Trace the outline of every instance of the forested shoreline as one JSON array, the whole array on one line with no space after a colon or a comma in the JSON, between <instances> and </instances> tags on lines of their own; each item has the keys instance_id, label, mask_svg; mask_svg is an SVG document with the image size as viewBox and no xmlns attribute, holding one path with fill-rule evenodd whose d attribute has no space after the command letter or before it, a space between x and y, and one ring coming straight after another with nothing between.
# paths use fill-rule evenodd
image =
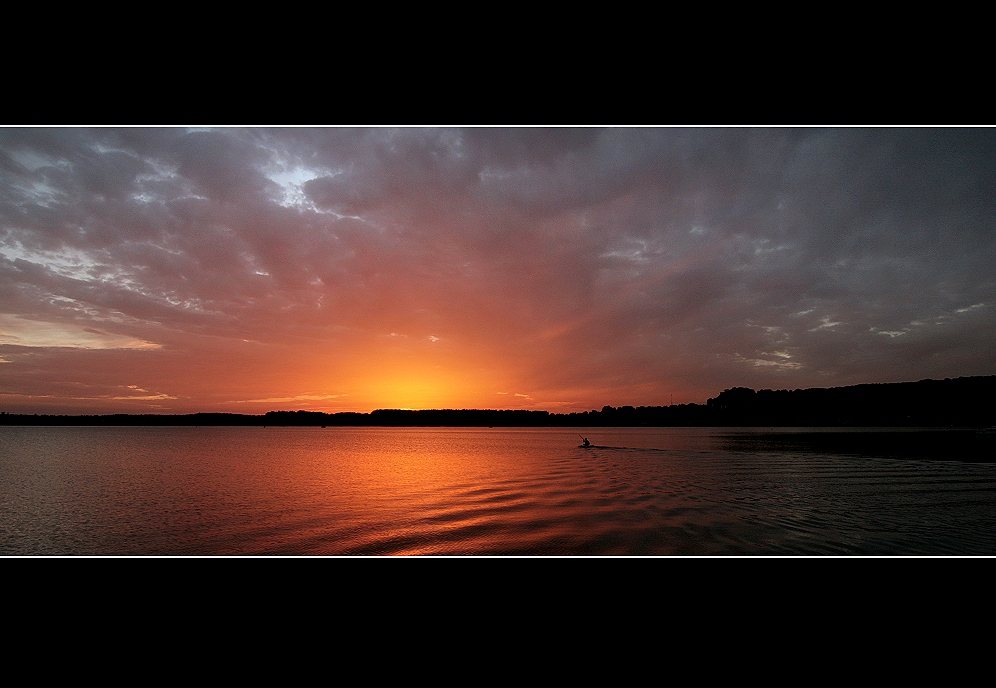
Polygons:
<instances>
[{"instance_id":1,"label":"forested shoreline","mask_svg":"<svg viewBox=\"0 0 996 688\"><path fill-rule=\"evenodd\" d=\"M0 413L0 425L226 426L415 426L500 427L631 427L637 426L686 427L690 426L873 427L987 427L996 425L996 375L939 380L788 390L730 388L703 404L683 404L663 406L605 406L600 410L566 413L531 410L448 409L422 410L379 409L368 413L347 412L329 413L301 410L279 410L260 415L225 413L64 415Z\"/></svg>"}]
</instances>

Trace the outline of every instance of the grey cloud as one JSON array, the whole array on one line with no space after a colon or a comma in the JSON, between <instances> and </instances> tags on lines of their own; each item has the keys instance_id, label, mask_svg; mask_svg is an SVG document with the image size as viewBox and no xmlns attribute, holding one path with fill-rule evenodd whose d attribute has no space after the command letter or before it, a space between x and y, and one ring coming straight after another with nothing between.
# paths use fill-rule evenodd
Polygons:
<instances>
[{"instance_id":1,"label":"grey cloud","mask_svg":"<svg viewBox=\"0 0 996 688\"><path fill-rule=\"evenodd\" d=\"M333 176L325 176L307 181L303 186L304 193L320 208L337 210L344 214L353 214L362 213L379 205L386 196L386 191L383 187L383 181L375 175L356 175L348 173L343 173Z\"/></svg>"},{"instance_id":2,"label":"grey cloud","mask_svg":"<svg viewBox=\"0 0 996 688\"><path fill-rule=\"evenodd\" d=\"M401 325L452 341L452 333L535 363L533 373L552 390L597 379L606 385L674 384L694 378L702 385L788 386L993 373L996 282L991 276L996 250L996 135L989 129L658 129L654 128L292 129L189 131L178 129L24 129L0 129L0 295L5 313L85 319L76 304L153 323L159 334L184 331L253 340L324 336L331 327L397 330ZM302 169L301 204L285 204L277 172ZM56 269L59 255L78 268Z\"/></svg>"},{"instance_id":3,"label":"grey cloud","mask_svg":"<svg viewBox=\"0 0 996 688\"><path fill-rule=\"evenodd\" d=\"M171 157L177 161L179 174L195 183L197 189L212 200L229 201L245 201L264 194L270 182L258 169L267 159L267 152L253 141L251 136L237 135L222 131L195 131L171 141L170 149Z\"/></svg>"}]
</instances>

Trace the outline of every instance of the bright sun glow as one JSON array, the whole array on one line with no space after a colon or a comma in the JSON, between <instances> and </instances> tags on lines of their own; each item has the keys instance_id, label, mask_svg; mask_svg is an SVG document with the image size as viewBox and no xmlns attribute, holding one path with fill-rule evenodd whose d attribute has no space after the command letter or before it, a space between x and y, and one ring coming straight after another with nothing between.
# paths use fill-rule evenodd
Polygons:
<instances>
[{"instance_id":1,"label":"bright sun glow","mask_svg":"<svg viewBox=\"0 0 996 688\"><path fill-rule=\"evenodd\" d=\"M457 377L439 370L412 370L397 369L380 374L366 382L365 390L371 397L378 400L377 405L383 408L419 409L451 407L465 393L465 385Z\"/></svg>"}]
</instances>

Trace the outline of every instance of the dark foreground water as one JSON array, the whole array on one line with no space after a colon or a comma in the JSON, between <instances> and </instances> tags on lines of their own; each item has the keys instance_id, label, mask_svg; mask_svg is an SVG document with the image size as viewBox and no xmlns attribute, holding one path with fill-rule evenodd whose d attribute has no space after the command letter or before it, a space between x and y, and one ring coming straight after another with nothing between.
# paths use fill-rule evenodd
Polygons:
<instances>
[{"instance_id":1,"label":"dark foreground water","mask_svg":"<svg viewBox=\"0 0 996 688\"><path fill-rule=\"evenodd\" d=\"M752 431L708 428L591 428L584 431L596 448L581 449L574 429L400 428L0 427L0 555L987 555L996 555L996 464L990 456L992 439L972 433L949 433Z\"/></svg>"}]
</instances>

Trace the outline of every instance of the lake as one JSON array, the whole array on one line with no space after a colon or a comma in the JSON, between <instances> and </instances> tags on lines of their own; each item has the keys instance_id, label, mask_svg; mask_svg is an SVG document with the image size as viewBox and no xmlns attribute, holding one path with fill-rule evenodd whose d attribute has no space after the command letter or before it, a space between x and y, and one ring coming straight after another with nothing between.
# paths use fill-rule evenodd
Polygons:
<instances>
[{"instance_id":1,"label":"lake","mask_svg":"<svg viewBox=\"0 0 996 688\"><path fill-rule=\"evenodd\" d=\"M976 433L714 428L557 428L0 427L0 555L86 555L523 555L527 556L996 555L996 463L991 463L991 441ZM596 446L581 449L579 431Z\"/></svg>"}]
</instances>

